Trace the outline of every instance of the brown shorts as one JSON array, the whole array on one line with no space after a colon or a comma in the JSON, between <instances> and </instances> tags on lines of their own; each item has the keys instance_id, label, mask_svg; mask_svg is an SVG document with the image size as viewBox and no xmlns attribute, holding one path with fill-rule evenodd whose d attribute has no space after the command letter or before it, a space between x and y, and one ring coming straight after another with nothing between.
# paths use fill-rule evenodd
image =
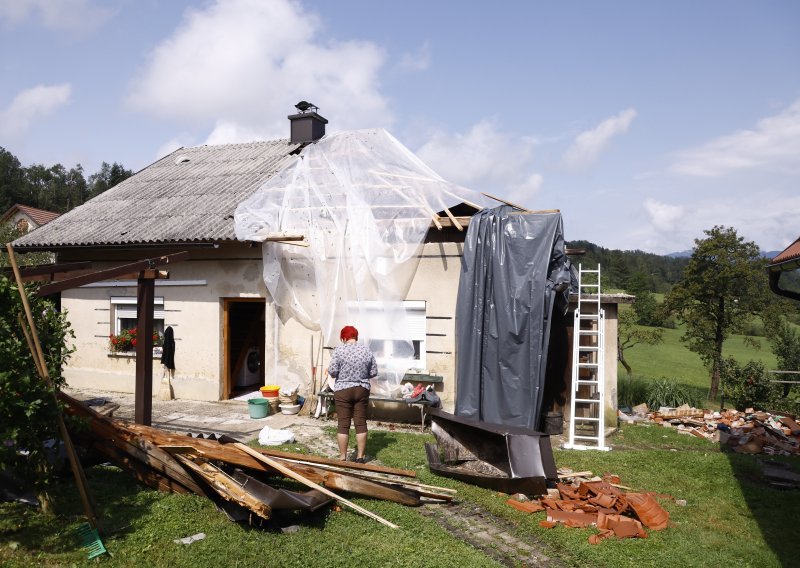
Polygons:
<instances>
[{"instance_id":1,"label":"brown shorts","mask_svg":"<svg viewBox=\"0 0 800 568\"><path fill-rule=\"evenodd\" d=\"M356 433L363 433L367 432L367 428L366 417L370 391L366 388L358 386L340 390L335 392L334 398L338 420L338 433L343 434L349 434L351 418L355 426Z\"/></svg>"}]
</instances>

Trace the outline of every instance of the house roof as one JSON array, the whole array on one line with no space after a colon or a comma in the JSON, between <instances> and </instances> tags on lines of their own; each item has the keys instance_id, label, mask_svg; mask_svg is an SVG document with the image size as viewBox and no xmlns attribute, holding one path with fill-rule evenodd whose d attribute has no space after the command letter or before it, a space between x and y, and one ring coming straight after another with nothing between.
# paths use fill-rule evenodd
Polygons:
<instances>
[{"instance_id":1,"label":"house roof","mask_svg":"<svg viewBox=\"0 0 800 568\"><path fill-rule=\"evenodd\" d=\"M782 264L791 260L800 259L800 237L788 247L772 259L771 264L772 265Z\"/></svg>"},{"instance_id":2,"label":"house roof","mask_svg":"<svg viewBox=\"0 0 800 568\"><path fill-rule=\"evenodd\" d=\"M302 146L283 139L274 141L182 148L166 156L110 189L35 231L14 241L15 248L46 249L79 246L93 246L215 242L235 240L233 215L237 205L257 191L272 175L297 159L294 152Z\"/></svg>"},{"instance_id":3,"label":"house roof","mask_svg":"<svg viewBox=\"0 0 800 568\"><path fill-rule=\"evenodd\" d=\"M23 213L39 226L44 225L55 219L61 215L60 213L44 210L20 204L15 204L4 213L0 218L0 222L4 222L13 215L15 211L19 211Z\"/></svg>"}]
</instances>

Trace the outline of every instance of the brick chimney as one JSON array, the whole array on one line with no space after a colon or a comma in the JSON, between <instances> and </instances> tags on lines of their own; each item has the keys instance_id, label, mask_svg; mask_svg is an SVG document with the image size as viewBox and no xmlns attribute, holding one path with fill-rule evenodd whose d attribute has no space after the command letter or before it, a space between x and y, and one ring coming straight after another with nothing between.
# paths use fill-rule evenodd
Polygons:
<instances>
[{"instance_id":1,"label":"brick chimney","mask_svg":"<svg viewBox=\"0 0 800 568\"><path fill-rule=\"evenodd\" d=\"M295 105L300 113L288 116L291 126L290 144L314 142L325 135L325 126L329 121L317 113L319 109L314 105L305 101L301 101Z\"/></svg>"}]
</instances>

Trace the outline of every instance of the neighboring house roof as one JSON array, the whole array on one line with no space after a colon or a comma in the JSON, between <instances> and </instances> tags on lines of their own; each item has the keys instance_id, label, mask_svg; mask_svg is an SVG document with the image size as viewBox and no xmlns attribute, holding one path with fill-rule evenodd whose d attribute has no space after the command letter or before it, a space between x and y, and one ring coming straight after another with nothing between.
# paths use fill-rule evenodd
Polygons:
<instances>
[{"instance_id":1,"label":"neighboring house roof","mask_svg":"<svg viewBox=\"0 0 800 568\"><path fill-rule=\"evenodd\" d=\"M773 258L771 262L772 265L782 264L788 261L796 259L800 259L800 238L799 238L783 251Z\"/></svg>"},{"instance_id":2,"label":"neighboring house roof","mask_svg":"<svg viewBox=\"0 0 800 568\"><path fill-rule=\"evenodd\" d=\"M166 156L110 189L35 231L14 241L15 248L55 248L81 246L129 245L167 243L217 242L235 240L233 217L236 206L257 191L266 180L298 157L292 153L302 146L284 140L183 148Z\"/></svg>"},{"instance_id":3,"label":"neighboring house roof","mask_svg":"<svg viewBox=\"0 0 800 568\"><path fill-rule=\"evenodd\" d=\"M39 227L48 223L60 216L62 214L19 204L15 204L4 213L0 218L0 222L5 222L14 215L16 211L18 211L24 214L34 222Z\"/></svg>"}]
</instances>

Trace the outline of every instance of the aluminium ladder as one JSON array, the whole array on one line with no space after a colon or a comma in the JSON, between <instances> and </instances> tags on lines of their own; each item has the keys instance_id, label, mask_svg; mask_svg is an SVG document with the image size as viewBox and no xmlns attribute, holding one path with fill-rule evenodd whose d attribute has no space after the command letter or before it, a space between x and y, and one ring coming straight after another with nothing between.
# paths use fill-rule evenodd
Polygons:
<instances>
[{"instance_id":1,"label":"aluminium ladder","mask_svg":"<svg viewBox=\"0 0 800 568\"><path fill-rule=\"evenodd\" d=\"M578 272L578 302L574 314L572 366L572 389L570 405L569 438L564 447L571 449L580 449L611 450L605 445L604 356L604 333L605 315L600 303L600 264L595 270L583 269L579 263Z\"/></svg>"}]
</instances>

